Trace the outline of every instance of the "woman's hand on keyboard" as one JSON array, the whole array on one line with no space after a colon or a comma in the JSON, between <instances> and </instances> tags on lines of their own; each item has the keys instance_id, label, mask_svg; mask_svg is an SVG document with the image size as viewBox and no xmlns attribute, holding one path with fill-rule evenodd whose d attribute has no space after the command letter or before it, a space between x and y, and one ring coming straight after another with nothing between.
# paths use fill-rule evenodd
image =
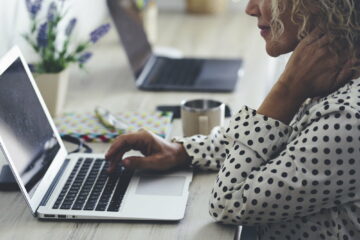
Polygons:
<instances>
[{"instance_id":1,"label":"woman's hand on keyboard","mask_svg":"<svg viewBox=\"0 0 360 240\"><path fill-rule=\"evenodd\" d=\"M187 154L182 144L176 143L171 143L148 131L144 130L141 130L135 133L127 134L118 136L108 151L105 158L110 162L109 171L110 173L116 169L117 165L121 163L125 168L136 169L168 170L176 167L185 166L190 163L190 158ZM144 155L143 157L135 156L127 157L123 159L123 155L130 150L138 150Z\"/></svg>"}]
</instances>

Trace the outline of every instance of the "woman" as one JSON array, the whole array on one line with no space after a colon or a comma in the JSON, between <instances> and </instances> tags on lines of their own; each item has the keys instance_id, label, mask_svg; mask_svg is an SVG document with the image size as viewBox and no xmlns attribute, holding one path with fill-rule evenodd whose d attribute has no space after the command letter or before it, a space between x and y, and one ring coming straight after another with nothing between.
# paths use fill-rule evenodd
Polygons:
<instances>
[{"instance_id":1,"label":"woman","mask_svg":"<svg viewBox=\"0 0 360 240\"><path fill-rule=\"evenodd\" d=\"M360 110L360 79L356 80L359 68L357 59L360 50L356 43L360 40L360 1L353 0L249 0L246 13L257 18L261 34L265 40L268 54L275 57L293 51L292 55L283 73L261 105L256 111L245 106L232 119L227 128L215 128L209 136L195 136L187 138L178 138L169 143L145 131L118 137L110 149L106 157L111 163L111 171L129 148L142 151L145 157L131 157L121 160L126 167L137 168L167 169L187 165L204 169L220 170L211 194L209 206L211 215L217 221L230 224L253 225L257 226L260 239L360 239L360 181L357 176L360 171Z\"/></svg>"}]
</instances>

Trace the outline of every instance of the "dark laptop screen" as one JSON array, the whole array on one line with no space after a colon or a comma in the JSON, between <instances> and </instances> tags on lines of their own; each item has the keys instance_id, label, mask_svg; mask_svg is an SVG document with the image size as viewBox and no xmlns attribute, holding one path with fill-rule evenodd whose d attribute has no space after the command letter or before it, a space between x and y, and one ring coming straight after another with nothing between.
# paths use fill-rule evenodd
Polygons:
<instances>
[{"instance_id":1,"label":"dark laptop screen","mask_svg":"<svg viewBox=\"0 0 360 240\"><path fill-rule=\"evenodd\" d=\"M125 0L107 0L108 4L115 26L120 37L124 48L129 60L132 69L134 73L136 78L139 76L148 59L151 57L152 51L151 47L148 41L139 17L139 13L135 9L135 8L132 4L133 1Z\"/></svg>"},{"instance_id":2,"label":"dark laptop screen","mask_svg":"<svg viewBox=\"0 0 360 240\"><path fill-rule=\"evenodd\" d=\"M19 174L29 195L32 196L33 192L59 150L60 146L50 125L28 76L20 59L17 59L0 77L0 135L13 161L14 166Z\"/></svg>"}]
</instances>

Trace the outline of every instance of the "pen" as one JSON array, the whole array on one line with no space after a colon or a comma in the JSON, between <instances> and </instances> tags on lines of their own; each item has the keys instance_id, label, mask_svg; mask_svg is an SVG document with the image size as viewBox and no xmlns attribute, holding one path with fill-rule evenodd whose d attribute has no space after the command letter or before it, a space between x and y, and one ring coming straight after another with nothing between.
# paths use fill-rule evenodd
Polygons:
<instances>
[{"instance_id":1,"label":"pen","mask_svg":"<svg viewBox=\"0 0 360 240\"><path fill-rule=\"evenodd\" d=\"M98 119L102 125L113 131L118 131L120 134L126 132L126 131L128 128L128 124L122 121L111 113L111 112L104 108L100 107L96 107L95 110L95 114Z\"/></svg>"}]
</instances>

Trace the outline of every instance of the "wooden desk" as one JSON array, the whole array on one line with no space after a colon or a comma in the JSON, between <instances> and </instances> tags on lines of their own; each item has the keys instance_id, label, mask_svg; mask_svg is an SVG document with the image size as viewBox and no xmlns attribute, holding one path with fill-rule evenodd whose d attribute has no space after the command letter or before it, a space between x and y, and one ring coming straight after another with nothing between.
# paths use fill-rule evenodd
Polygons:
<instances>
[{"instance_id":1,"label":"wooden desk","mask_svg":"<svg viewBox=\"0 0 360 240\"><path fill-rule=\"evenodd\" d=\"M272 79L268 70L270 61L264 50L264 44L257 29L255 20L248 17L241 12L235 12L216 17L206 16L185 15L181 12L169 12L159 14L159 29L157 45L175 47L182 51L187 56L243 57L245 61L245 74L233 93L185 93L163 92L144 92L136 89L121 46L114 30L93 48L94 57L87 66L88 74L75 68L71 68L71 78L66 106L66 111L92 111L98 104L113 111L132 110L153 110L158 104L179 104L181 100L192 98L212 98L226 102L234 111L244 104L256 108L261 102L266 92L267 81ZM208 197L217 173L201 173L195 175L190 190L190 195L185 217L182 221L174 223L143 222L56 222L40 221L33 217L23 198L20 193L0 193L0 239L62 239L161 239L207 239L233 239L235 227L225 226L214 223L208 213ZM99 152L105 151L109 145L101 144L92 144L93 148ZM180 122L175 120L173 135L181 135Z\"/></svg>"}]
</instances>

